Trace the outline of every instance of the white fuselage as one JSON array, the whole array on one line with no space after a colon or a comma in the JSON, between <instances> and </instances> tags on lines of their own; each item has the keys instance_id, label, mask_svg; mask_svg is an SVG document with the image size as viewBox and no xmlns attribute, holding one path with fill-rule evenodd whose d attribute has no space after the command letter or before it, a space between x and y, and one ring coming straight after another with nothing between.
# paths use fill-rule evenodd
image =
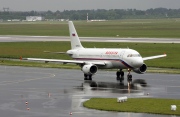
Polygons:
<instances>
[{"instance_id":1,"label":"white fuselage","mask_svg":"<svg viewBox=\"0 0 180 117\"><path fill-rule=\"evenodd\" d=\"M98 68L110 68L127 69L132 69L141 67L143 65L143 61L142 58L138 52L134 50L130 49L111 49L103 48L105 49L99 48L83 48L79 49L75 49L67 51L68 54L71 55L72 58L76 60L90 61L101 61L105 62L106 65L104 66L98 66Z\"/></svg>"}]
</instances>

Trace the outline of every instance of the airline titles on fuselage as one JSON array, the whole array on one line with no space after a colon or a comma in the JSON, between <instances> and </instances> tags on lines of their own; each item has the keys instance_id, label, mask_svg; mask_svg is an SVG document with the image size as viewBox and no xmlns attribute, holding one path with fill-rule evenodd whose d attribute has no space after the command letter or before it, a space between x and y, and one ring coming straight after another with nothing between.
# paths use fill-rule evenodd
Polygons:
<instances>
[{"instance_id":1,"label":"airline titles on fuselage","mask_svg":"<svg viewBox=\"0 0 180 117\"><path fill-rule=\"evenodd\" d=\"M119 53L116 51L106 51L105 55L106 54L113 55L117 55Z\"/></svg>"}]
</instances>

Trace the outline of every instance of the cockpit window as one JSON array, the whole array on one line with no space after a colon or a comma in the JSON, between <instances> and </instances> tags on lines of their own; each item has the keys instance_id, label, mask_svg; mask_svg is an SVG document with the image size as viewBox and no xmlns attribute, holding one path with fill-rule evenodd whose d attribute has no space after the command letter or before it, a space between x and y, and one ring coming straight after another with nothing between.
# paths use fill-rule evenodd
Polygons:
<instances>
[{"instance_id":1,"label":"cockpit window","mask_svg":"<svg viewBox=\"0 0 180 117\"><path fill-rule=\"evenodd\" d=\"M141 55L139 54L128 54L127 57L141 57Z\"/></svg>"}]
</instances>

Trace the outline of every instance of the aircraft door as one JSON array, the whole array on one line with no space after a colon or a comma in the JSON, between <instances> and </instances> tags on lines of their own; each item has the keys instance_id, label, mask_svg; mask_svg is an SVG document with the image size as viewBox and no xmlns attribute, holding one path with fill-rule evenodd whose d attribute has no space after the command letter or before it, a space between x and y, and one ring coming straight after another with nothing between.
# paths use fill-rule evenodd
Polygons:
<instances>
[{"instance_id":1,"label":"aircraft door","mask_svg":"<svg viewBox=\"0 0 180 117\"><path fill-rule=\"evenodd\" d=\"M78 58L79 56L79 50L77 50L74 55L75 58Z\"/></svg>"},{"instance_id":2,"label":"aircraft door","mask_svg":"<svg viewBox=\"0 0 180 117\"><path fill-rule=\"evenodd\" d=\"M124 49L119 55L120 59L123 60L123 56L125 52Z\"/></svg>"},{"instance_id":3,"label":"aircraft door","mask_svg":"<svg viewBox=\"0 0 180 117\"><path fill-rule=\"evenodd\" d=\"M101 53L100 57L102 60L103 56L103 53Z\"/></svg>"}]
</instances>

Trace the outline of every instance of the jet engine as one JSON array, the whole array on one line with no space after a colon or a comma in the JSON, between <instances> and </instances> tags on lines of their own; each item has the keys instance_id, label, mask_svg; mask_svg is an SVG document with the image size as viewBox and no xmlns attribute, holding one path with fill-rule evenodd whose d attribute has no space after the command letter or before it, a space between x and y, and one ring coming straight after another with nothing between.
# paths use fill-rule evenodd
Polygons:
<instances>
[{"instance_id":1,"label":"jet engine","mask_svg":"<svg viewBox=\"0 0 180 117\"><path fill-rule=\"evenodd\" d=\"M88 65L84 65L82 68L82 72L83 70L84 74L91 75L96 73L98 69L96 65L90 64Z\"/></svg>"},{"instance_id":2,"label":"jet engine","mask_svg":"<svg viewBox=\"0 0 180 117\"><path fill-rule=\"evenodd\" d=\"M144 74L146 72L147 68L146 64L144 64L139 68L137 68L133 69L134 72L140 74Z\"/></svg>"}]
</instances>

